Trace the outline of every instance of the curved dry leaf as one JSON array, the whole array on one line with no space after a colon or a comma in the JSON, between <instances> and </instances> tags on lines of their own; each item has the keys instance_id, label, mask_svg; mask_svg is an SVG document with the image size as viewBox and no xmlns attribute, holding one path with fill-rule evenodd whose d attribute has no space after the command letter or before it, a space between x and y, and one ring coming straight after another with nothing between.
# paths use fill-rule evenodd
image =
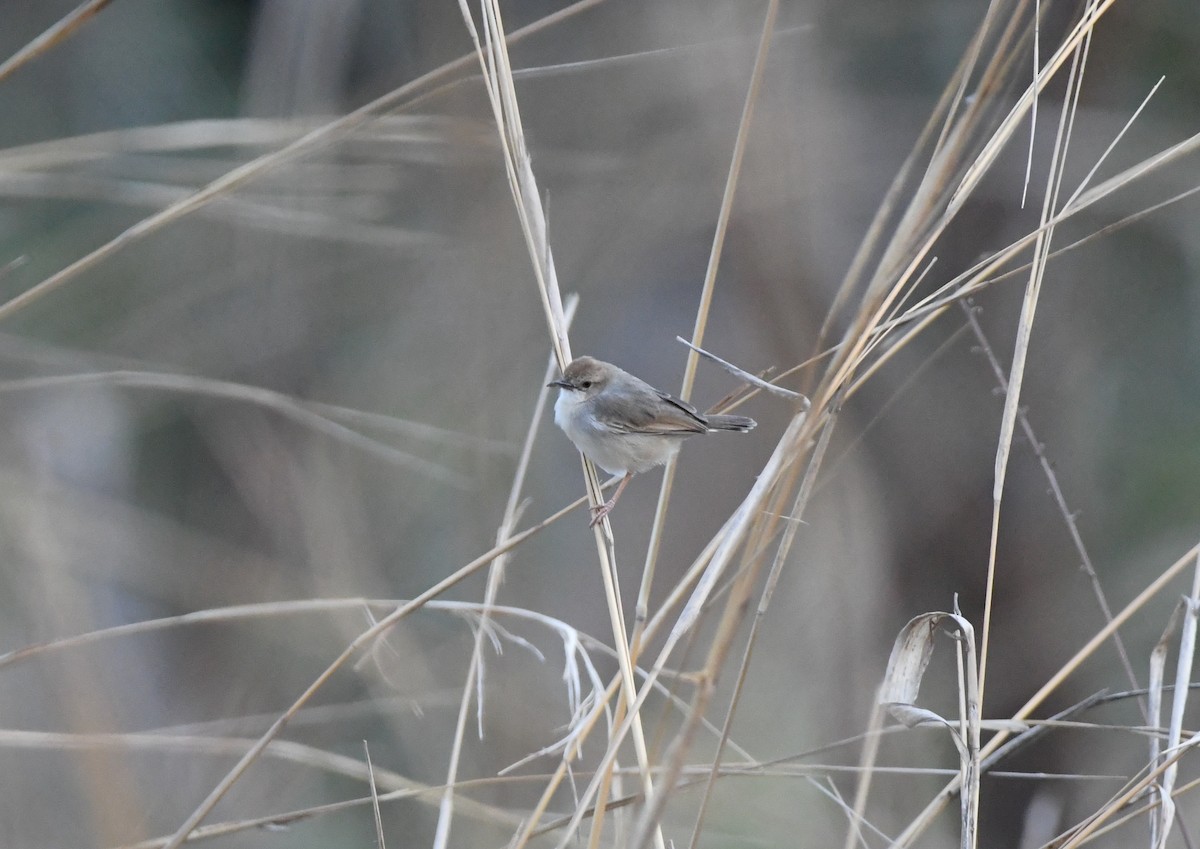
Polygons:
<instances>
[{"instance_id":1,"label":"curved dry leaf","mask_svg":"<svg viewBox=\"0 0 1200 849\"><path fill-rule=\"evenodd\" d=\"M879 692L878 701L881 705L904 704L915 704L922 679L930 661L933 650L933 640L944 620L951 619L964 640L973 646L974 634L973 627L961 615L936 611L919 615L908 622L897 637L893 647L884 681Z\"/></svg>"},{"instance_id":2,"label":"curved dry leaf","mask_svg":"<svg viewBox=\"0 0 1200 849\"><path fill-rule=\"evenodd\" d=\"M944 725L953 731L954 727L950 722L935 712L906 703L888 703L883 705L895 719L910 729L930 725Z\"/></svg>"}]
</instances>

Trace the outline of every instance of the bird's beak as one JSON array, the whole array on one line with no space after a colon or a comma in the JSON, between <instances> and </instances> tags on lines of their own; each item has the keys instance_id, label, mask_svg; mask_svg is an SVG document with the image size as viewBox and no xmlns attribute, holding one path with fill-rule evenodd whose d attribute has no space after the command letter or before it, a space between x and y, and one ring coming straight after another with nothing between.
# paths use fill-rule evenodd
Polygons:
<instances>
[{"instance_id":1,"label":"bird's beak","mask_svg":"<svg viewBox=\"0 0 1200 849\"><path fill-rule=\"evenodd\" d=\"M575 387L569 382L561 378L547 383L547 387L558 387L562 389L574 389Z\"/></svg>"}]
</instances>

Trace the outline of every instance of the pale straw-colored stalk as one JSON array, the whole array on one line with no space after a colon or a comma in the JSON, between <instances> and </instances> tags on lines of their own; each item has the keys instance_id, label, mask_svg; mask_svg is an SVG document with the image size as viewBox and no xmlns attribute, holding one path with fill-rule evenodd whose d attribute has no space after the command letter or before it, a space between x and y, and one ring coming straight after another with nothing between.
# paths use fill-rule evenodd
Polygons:
<instances>
[{"instance_id":1,"label":"pale straw-colored stalk","mask_svg":"<svg viewBox=\"0 0 1200 849\"><path fill-rule=\"evenodd\" d=\"M188 838L192 831L211 811L290 721L329 680L355 656L410 614L520 544L574 509L579 501L561 510L541 522L514 535L427 589L358 635L272 724L255 742L170 837L164 845L164 849L178 849Z\"/></svg>"},{"instance_id":2,"label":"pale straw-colored stalk","mask_svg":"<svg viewBox=\"0 0 1200 849\"><path fill-rule=\"evenodd\" d=\"M508 55L498 0L486 0L481 4L484 35L481 40L466 0L460 0L460 8L474 44L503 149L505 168L518 217L529 254L559 369L564 370L572 358L552 252L547 239L549 228L524 136L516 90ZM622 678L622 697L625 705L630 705L637 690L621 598L612 531L607 515L593 530L613 636ZM644 793L648 801L653 798L655 790L640 716L635 714L632 735ZM601 485L595 468L590 459L580 454L589 500L594 507L602 503ZM660 829L655 835L656 849L666 849Z\"/></svg>"},{"instance_id":3,"label":"pale straw-colored stalk","mask_svg":"<svg viewBox=\"0 0 1200 849\"><path fill-rule=\"evenodd\" d=\"M473 693L478 685L477 708L479 738L483 739L484 682L483 669L483 650L488 620L488 609L495 604L508 556L504 554L496 558L489 567L482 618L476 627L472 653L463 687L447 771L447 776L435 832L434 849L444 849L448 843L453 814L455 793L459 764ZM551 355L533 410L502 518L497 533L497 543L510 536L519 518L522 493L539 424L542 420L549 392L548 383L557 370L556 358ZM569 300L565 310L565 322L569 325L578 304L578 297Z\"/></svg>"}]
</instances>

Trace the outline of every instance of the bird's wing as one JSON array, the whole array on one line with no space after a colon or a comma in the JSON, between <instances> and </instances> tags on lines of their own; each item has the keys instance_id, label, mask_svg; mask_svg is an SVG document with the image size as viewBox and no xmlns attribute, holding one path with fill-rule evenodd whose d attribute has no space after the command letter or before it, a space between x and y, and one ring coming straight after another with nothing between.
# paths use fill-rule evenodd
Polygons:
<instances>
[{"instance_id":1,"label":"bird's wing","mask_svg":"<svg viewBox=\"0 0 1200 849\"><path fill-rule=\"evenodd\" d=\"M708 432L708 425L703 416L690 404L668 393L656 389L654 391L660 399L676 410L691 423L696 432Z\"/></svg>"},{"instance_id":2,"label":"bird's wing","mask_svg":"<svg viewBox=\"0 0 1200 849\"><path fill-rule=\"evenodd\" d=\"M612 431L622 433L659 434L668 435L672 434L683 435L708 432L708 426L688 404L648 386L632 397L626 396L618 405L601 393L591 399L596 418Z\"/></svg>"}]
</instances>

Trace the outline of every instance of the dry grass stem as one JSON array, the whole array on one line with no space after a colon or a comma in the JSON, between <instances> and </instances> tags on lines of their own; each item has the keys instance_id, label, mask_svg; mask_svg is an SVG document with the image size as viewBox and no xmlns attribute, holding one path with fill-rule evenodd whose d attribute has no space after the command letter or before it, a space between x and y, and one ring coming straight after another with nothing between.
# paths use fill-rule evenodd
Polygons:
<instances>
[{"instance_id":1,"label":"dry grass stem","mask_svg":"<svg viewBox=\"0 0 1200 849\"><path fill-rule=\"evenodd\" d=\"M1011 366L1009 372L996 455L992 498L993 504L980 654L979 681L980 701L982 705L984 695L989 653L1001 506L1007 470L1025 373L1029 345L1054 230L1046 226L1058 207L1058 196L1071 139L1070 132L1076 112L1091 31L1089 27L1083 40L1075 45L1071 52L1072 61L1067 82L1068 96L1063 103L1046 181L1046 189L1040 219L1042 227L1034 244L1034 256L1019 318ZM1038 91L1036 72L1034 84L1030 89L1032 103L1036 103ZM1094 4L1089 4L1084 13L1085 19Z\"/></svg>"},{"instance_id":2,"label":"dry grass stem","mask_svg":"<svg viewBox=\"0 0 1200 849\"><path fill-rule=\"evenodd\" d=\"M761 89L766 63L778 13L778 0L768 0L764 21L747 92L744 101L709 254L692 336L695 346L702 343L710 312L719 267L750 131L755 106ZM647 618L649 602L674 482L676 463L673 457L666 465L656 506L635 609L634 629L629 644L632 664L637 664L642 647L643 628ZM689 401L698 363L697 351L693 349L686 362L679 398ZM589 844L591 849L597 849L600 837L600 818L596 817ZM597 807L602 808L608 789L606 783L599 791ZM661 829L655 824L655 845L662 845Z\"/></svg>"},{"instance_id":3,"label":"dry grass stem","mask_svg":"<svg viewBox=\"0 0 1200 849\"><path fill-rule=\"evenodd\" d=\"M65 16L41 35L29 42L7 60L0 64L0 83L4 82L20 68L58 46L73 35L113 0L87 0L66 16Z\"/></svg>"},{"instance_id":4,"label":"dry grass stem","mask_svg":"<svg viewBox=\"0 0 1200 849\"><path fill-rule=\"evenodd\" d=\"M454 793L472 693L477 687L477 731L479 739L483 739L484 686L483 659L483 640L487 627L487 611L495 604L508 556L502 554L491 563L485 592L483 617L477 626L472 654L465 681L451 749L444 794L439 810L439 817L434 842L435 849L443 849L448 843L453 811ZM548 384L557 370L556 358L551 354L535 403L501 523L497 531L497 545L511 535L519 518L522 493L539 425L543 418L548 394ZM566 305L565 318L568 328L578 305L578 297L572 297Z\"/></svg>"},{"instance_id":5,"label":"dry grass stem","mask_svg":"<svg viewBox=\"0 0 1200 849\"><path fill-rule=\"evenodd\" d=\"M1011 718L1017 721L1025 720L1087 659L1135 614L1160 593L1200 554L1200 543L1190 549L1152 581L1064 664ZM960 785L957 779L948 783L896 839L896 847L906 847L929 827L933 819L959 790ZM1000 731L982 747L980 754L984 761L1004 744L1012 732Z\"/></svg>"},{"instance_id":6,"label":"dry grass stem","mask_svg":"<svg viewBox=\"0 0 1200 849\"><path fill-rule=\"evenodd\" d=\"M740 380L779 397L793 400L800 399L807 402L802 394L768 382L701 348L689 342L682 337L676 336L677 340L702 357L715 363Z\"/></svg>"},{"instance_id":7,"label":"dry grass stem","mask_svg":"<svg viewBox=\"0 0 1200 849\"><path fill-rule=\"evenodd\" d=\"M1081 534L1073 512L1069 508L1057 475L1046 453L1044 444L1038 439L1024 410L1018 406L1017 414L1023 434L1038 460L1043 473L1046 477L1052 494L1071 536L1072 542L1080 558L1082 567L1088 576L1098 605L1106 621L1112 621L1112 611ZM978 320L977 307L967 302L959 301L971 331L975 336L1001 391L1007 393L1007 382L999 362ZM1113 643L1131 687L1138 687L1137 678L1122 638L1119 633L1113 633ZM1153 724L1143 701L1138 699L1144 717Z\"/></svg>"},{"instance_id":8,"label":"dry grass stem","mask_svg":"<svg viewBox=\"0 0 1200 849\"><path fill-rule=\"evenodd\" d=\"M1194 398L1195 346L1186 332L1196 248L1187 237L1199 140L1183 81L1195 75L1189 34L1132 3L991 0L968 17L949 15L920 51L885 28L933 24L879 8L830 17L800 5L574 3L508 33L533 7L488 0L402 11L369 4L267 4L254 12L161 8L142 16L108 0L79 0L56 24L15 8L0 76L12 143L0 151L6 254L0 257L0 668L14 842L168 849L203 840L255 843L306 820L336 843L349 833L449 847L632 849L799 842L899 849L921 845L1130 846L1148 834L1150 849L1188 845L1198 735L1187 727L1200 610ZM767 393L753 438L667 462L652 517L630 509L632 536L617 538L606 515L586 538L584 508L601 506L607 485L582 454L583 495L555 511L576 479L563 440L543 441L550 383L581 347L669 349L681 317L692 325L679 396L691 400L702 356L740 381L714 409L731 410ZM678 473L689 479L688 510L668 523ZM61 788L49 818L27 775ZM930 664L935 639L955 639L955 666ZM704 349L778 365L757 376ZM907 63L903 87L870 85ZM1149 655L1146 692L1130 658ZM1039 772L1021 770L1025 755L1047 753Z\"/></svg>"},{"instance_id":9,"label":"dry grass stem","mask_svg":"<svg viewBox=\"0 0 1200 849\"><path fill-rule=\"evenodd\" d=\"M386 849L386 844L379 801L378 793L371 762L368 744L364 740L364 756L368 769L372 803L378 844L380 849Z\"/></svg>"},{"instance_id":10,"label":"dry grass stem","mask_svg":"<svg viewBox=\"0 0 1200 849\"><path fill-rule=\"evenodd\" d=\"M733 720L746 680L759 633L800 526L799 518L804 512L813 491L817 477L817 471L821 468L837 419L835 411L825 422L802 483L786 517L793 520L786 524L759 600L739 665L731 699L726 710L720 738L713 760L712 768L697 812L689 849L697 849L705 814L721 764L723 751L730 734Z\"/></svg>"},{"instance_id":11,"label":"dry grass stem","mask_svg":"<svg viewBox=\"0 0 1200 849\"><path fill-rule=\"evenodd\" d=\"M759 96L778 13L778 0L768 0L754 64L742 109L710 249L691 339L690 345L702 345L710 313L720 263L751 127L755 106ZM665 467L642 571L642 576L635 615L635 623L631 649L635 660L639 655L642 640L641 629L647 617L649 597L654 578L673 487L676 465L673 459ZM698 354L694 351L687 359L679 397L686 401L690 399L698 363Z\"/></svg>"},{"instance_id":12,"label":"dry grass stem","mask_svg":"<svg viewBox=\"0 0 1200 849\"><path fill-rule=\"evenodd\" d=\"M335 419L344 419L431 441L438 441L461 447L472 447L494 452L499 446L493 442L468 439L452 431L380 415L302 400L271 389L191 375L124 370L0 381L0 394L98 386L153 390L199 398L208 397L247 403L274 411L318 433L365 452L390 464L417 472L441 483L465 489L472 485L464 475L417 454L404 451L360 433Z\"/></svg>"},{"instance_id":13,"label":"dry grass stem","mask_svg":"<svg viewBox=\"0 0 1200 849\"><path fill-rule=\"evenodd\" d=\"M284 147L230 170L198 191L143 219L117 236L16 296L0 304L0 321L7 318L70 281L81 273L167 225L176 222L266 173L301 156L327 146L388 110L402 104L423 89L469 66L474 54L468 54L442 66L342 116L307 133ZM516 41L597 4L602 0L580 0L573 4L507 36L507 40Z\"/></svg>"},{"instance_id":14,"label":"dry grass stem","mask_svg":"<svg viewBox=\"0 0 1200 849\"><path fill-rule=\"evenodd\" d=\"M397 609L360 634L343 651L309 686L254 744L184 822L165 844L166 849L178 849L192 831L208 814L258 757L269 743L280 733L291 718L357 653L368 646L408 615L523 542L572 510L574 503L540 523L514 535Z\"/></svg>"},{"instance_id":15,"label":"dry grass stem","mask_svg":"<svg viewBox=\"0 0 1200 849\"><path fill-rule=\"evenodd\" d=\"M1190 690L1188 685L1191 680L1197 630L1197 612L1200 605L1200 559L1198 559L1193 575L1193 581L1190 594L1181 601L1181 620L1179 646L1171 716L1166 745L1166 752L1179 752L1183 743L1183 720ZM1174 760L1163 770L1161 784L1155 789L1161 798L1157 816L1151 816L1151 849L1164 849L1170 833L1171 824L1175 818L1174 790L1178 774L1178 761ZM1157 737L1153 737L1150 764L1160 764ZM1161 701L1161 674L1158 688L1152 685L1151 696ZM1158 725L1158 716L1152 713L1150 723ZM1165 651L1159 652L1156 645L1156 653L1165 660ZM1159 644L1165 646L1167 633ZM1168 634L1175 629L1169 625Z\"/></svg>"},{"instance_id":16,"label":"dry grass stem","mask_svg":"<svg viewBox=\"0 0 1200 849\"><path fill-rule=\"evenodd\" d=\"M495 0L481 4L485 37L481 40L466 0L460 0L460 7L469 32L474 43L505 156L505 166L512 195L533 268L559 369L564 370L572 358L560 291L547 234L549 229L525 140L499 6ZM621 670L623 705L631 705L637 688L620 597L614 544L610 522L606 515L594 532L614 641ZM633 743L641 773L643 792L648 799L653 797L654 789L640 716L633 715ZM600 481L591 460L581 456L590 502L595 507L602 502ZM655 842L657 849L666 849L661 831L656 831ZM595 820L602 823L602 808Z\"/></svg>"}]
</instances>

